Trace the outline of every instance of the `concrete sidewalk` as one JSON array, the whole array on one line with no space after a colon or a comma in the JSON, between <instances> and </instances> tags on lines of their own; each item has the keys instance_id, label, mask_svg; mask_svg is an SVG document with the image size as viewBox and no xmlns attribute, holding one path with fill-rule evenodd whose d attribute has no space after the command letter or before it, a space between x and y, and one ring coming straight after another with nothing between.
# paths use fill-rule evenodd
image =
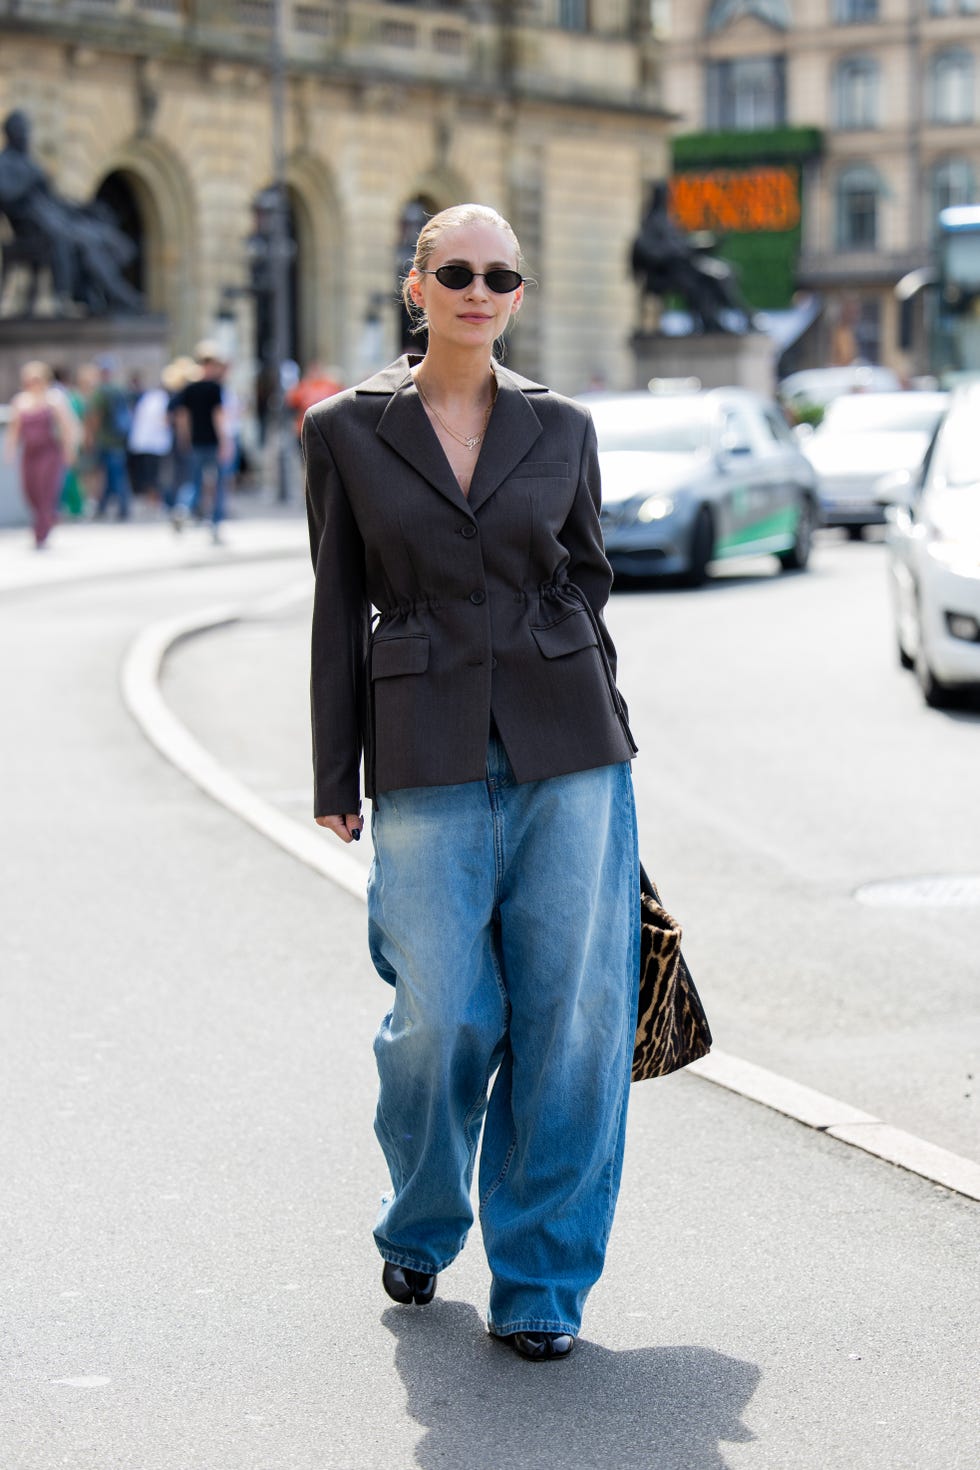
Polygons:
<instances>
[{"instance_id":1,"label":"concrete sidewalk","mask_svg":"<svg viewBox=\"0 0 980 1470\"><path fill-rule=\"evenodd\" d=\"M277 502L272 491L262 490L231 496L229 518L221 527L222 544L213 544L209 525L190 523L178 535L162 510L137 503L133 519L126 522L77 520L62 522L52 533L48 547L38 553L28 527L0 528L0 593L64 584L96 578L221 565L230 562L308 556L307 526L302 501L298 496L285 506Z\"/></svg>"}]
</instances>

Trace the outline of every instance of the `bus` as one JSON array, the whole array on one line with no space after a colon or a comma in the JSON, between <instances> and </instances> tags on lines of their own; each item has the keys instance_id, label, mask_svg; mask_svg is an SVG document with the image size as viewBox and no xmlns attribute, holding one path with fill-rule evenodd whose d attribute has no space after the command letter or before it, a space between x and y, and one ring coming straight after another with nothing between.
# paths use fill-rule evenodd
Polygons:
<instances>
[{"instance_id":1,"label":"bus","mask_svg":"<svg viewBox=\"0 0 980 1470\"><path fill-rule=\"evenodd\" d=\"M938 214L933 263L909 273L896 284L895 293L900 305L900 346L911 351L915 344L915 304L920 297L928 352L928 370L945 387L960 378L980 374L980 204L944 207Z\"/></svg>"}]
</instances>

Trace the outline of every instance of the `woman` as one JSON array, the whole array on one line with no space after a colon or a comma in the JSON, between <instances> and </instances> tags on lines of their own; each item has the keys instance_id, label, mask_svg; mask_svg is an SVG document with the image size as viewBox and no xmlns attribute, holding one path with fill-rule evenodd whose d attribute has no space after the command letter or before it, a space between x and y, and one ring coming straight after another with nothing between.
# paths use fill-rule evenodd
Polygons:
<instances>
[{"instance_id":1,"label":"woman","mask_svg":"<svg viewBox=\"0 0 980 1470\"><path fill-rule=\"evenodd\" d=\"M21 452L21 472L23 495L30 509L37 550L44 549L56 520L66 468L74 462L78 438L75 422L65 392L52 386L52 370L42 361L30 361L21 370L22 391L14 397L6 444L6 455L11 461L19 445Z\"/></svg>"},{"instance_id":2,"label":"woman","mask_svg":"<svg viewBox=\"0 0 980 1470\"><path fill-rule=\"evenodd\" d=\"M154 503L160 498L162 470L173 446L173 432L168 413L170 394L162 383L142 391L135 400L127 444L130 479L135 494L146 494Z\"/></svg>"},{"instance_id":3,"label":"woman","mask_svg":"<svg viewBox=\"0 0 980 1470\"><path fill-rule=\"evenodd\" d=\"M316 576L312 673L316 821L347 843L360 837L359 762L363 748L375 854L368 889L371 958L395 997L374 1044L381 1084L375 1128L393 1180L375 1229L387 1294L401 1303L427 1304L471 1226L470 1186L481 1125L480 1213L492 1281L488 1330L530 1360L564 1358L574 1345L586 1296L601 1271L620 1178L635 1012L638 957L638 858L629 762L635 751L613 677L614 651L600 618L612 582L598 525L599 482L594 431L586 409L493 363L492 351L523 299L519 247L511 225L485 206L461 205L437 215L424 226L404 289L406 306L429 332L427 350L310 409L304 425L309 521ZM371 605L381 618L369 637Z\"/></svg>"}]
</instances>

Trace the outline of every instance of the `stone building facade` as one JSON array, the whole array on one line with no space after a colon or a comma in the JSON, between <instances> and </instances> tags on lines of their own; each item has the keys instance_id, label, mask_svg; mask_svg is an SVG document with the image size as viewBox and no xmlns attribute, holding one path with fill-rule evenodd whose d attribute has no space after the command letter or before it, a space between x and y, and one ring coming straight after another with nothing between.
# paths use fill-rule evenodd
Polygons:
<instances>
[{"instance_id":1,"label":"stone building facade","mask_svg":"<svg viewBox=\"0 0 980 1470\"><path fill-rule=\"evenodd\" d=\"M469 198L491 203L514 221L535 280L508 351L512 365L572 393L598 380L617 386L631 380L629 338L636 321L636 294L627 266L647 183L665 172L667 119L662 106L661 45L648 7L631 0L511 0L433 5L377 0L282 0L285 71L285 166L294 236L294 355L336 364L350 382L402 349L402 324L395 286L418 215ZM78 199L100 194L123 211L141 242L140 281L151 309L166 317L169 350L184 351L215 328L232 335L246 358L255 339L245 242L253 226L253 200L271 182L273 149L270 58L276 7L272 0L0 0L0 115L22 107L34 123L33 150L60 192Z\"/></svg>"},{"instance_id":2,"label":"stone building facade","mask_svg":"<svg viewBox=\"0 0 980 1470\"><path fill-rule=\"evenodd\" d=\"M980 196L980 3L976 0L674 0L665 77L665 101L680 117L679 130L713 136L815 129L821 146L802 163L801 235L795 270L796 287L821 293L826 307L811 348L813 362L841 360L854 352L906 372L923 368L925 347L921 320L911 353L901 347L894 286L905 273L929 262L937 211L945 205L976 202Z\"/></svg>"}]
</instances>

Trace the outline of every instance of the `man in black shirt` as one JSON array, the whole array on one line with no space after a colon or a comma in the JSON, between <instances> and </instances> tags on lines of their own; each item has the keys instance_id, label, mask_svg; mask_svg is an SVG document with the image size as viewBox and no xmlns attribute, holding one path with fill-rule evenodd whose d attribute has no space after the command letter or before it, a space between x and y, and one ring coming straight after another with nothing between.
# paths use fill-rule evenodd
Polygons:
<instances>
[{"instance_id":1,"label":"man in black shirt","mask_svg":"<svg viewBox=\"0 0 980 1470\"><path fill-rule=\"evenodd\" d=\"M195 355L201 370L201 376L188 384L175 398L176 432L180 446L189 451L190 479L179 489L171 520L176 530L181 530L191 512L197 510L201 500L205 475L213 476L214 484L211 516L212 538L220 542L220 524L224 517L224 504L227 481L234 453L222 399L221 379L226 365L213 343L200 343Z\"/></svg>"}]
</instances>

